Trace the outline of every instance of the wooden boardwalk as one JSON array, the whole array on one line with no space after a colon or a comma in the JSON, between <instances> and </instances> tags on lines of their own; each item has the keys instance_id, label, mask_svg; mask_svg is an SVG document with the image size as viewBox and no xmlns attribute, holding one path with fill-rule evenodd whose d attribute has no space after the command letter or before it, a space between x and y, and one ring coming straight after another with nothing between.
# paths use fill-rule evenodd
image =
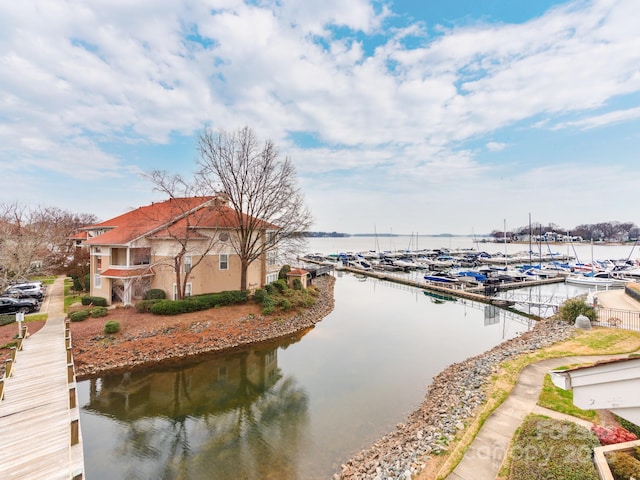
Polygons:
<instances>
[{"instance_id":1,"label":"wooden boardwalk","mask_svg":"<svg viewBox=\"0 0 640 480\"><path fill-rule=\"evenodd\" d=\"M17 351L11 377L5 379L4 398L0 403L0 479L57 480L80 479L84 478L84 464L73 366L69 367L71 357L63 310L63 279L59 278L49 289L42 311L48 311L48 320L42 329L24 340L21 351Z\"/></svg>"}]
</instances>

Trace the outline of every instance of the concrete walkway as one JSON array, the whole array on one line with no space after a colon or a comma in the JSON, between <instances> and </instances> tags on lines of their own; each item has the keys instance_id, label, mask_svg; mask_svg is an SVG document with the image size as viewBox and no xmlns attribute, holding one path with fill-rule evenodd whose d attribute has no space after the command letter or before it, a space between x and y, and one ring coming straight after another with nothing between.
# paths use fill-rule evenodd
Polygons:
<instances>
[{"instance_id":1,"label":"concrete walkway","mask_svg":"<svg viewBox=\"0 0 640 480\"><path fill-rule=\"evenodd\" d=\"M540 407L536 405L543 383L544 377L550 370L564 365L595 362L608 359L627 358L628 354L604 356L579 356L549 359L525 367L519 377L516 385L506 400L491 415L486 421L466 452L462 460L454 470L446 479L451 480L493 480L497 475L515 431L520 425L526 416L532 413L540 414L561 420L571 420L590 429L591 423L574 417Z\"/></svg>"},{"instance_id":2,"label":"concrete walkway","mask_svg":"<svg viewBox=\"0 0 640 480\"><path fill-rule=\"evenodd\" d=\"M625 293L624 289L614 289L610 290L595 292L594 296L597 297L598 305L607 308L640 312L640 303Z\"/></svg>"},{"instance_id":3,"label":"concrete walkway","mask_svg":"<svg viewBox=\"0 0 640 480\"><path fill-rule=\"evenodd\" d=\"M525 367L519 377L516 385L506 400L491 415L485 422L480 431L467 450L462 460L447 478L449 480L493 480L497 475L513 435L526 416L532 413L540 414L561 420L569 420L589 428L591 423L580 419L544 408L536 405L543 383L545 375L551 370L564 365L586 363L619 358L626 358L628 354L604 356L576 356L545 360ZM624 288L596 292L599 305L607 308L640 312L640 303L624 293Z\"/></svg>"}]
</instances>

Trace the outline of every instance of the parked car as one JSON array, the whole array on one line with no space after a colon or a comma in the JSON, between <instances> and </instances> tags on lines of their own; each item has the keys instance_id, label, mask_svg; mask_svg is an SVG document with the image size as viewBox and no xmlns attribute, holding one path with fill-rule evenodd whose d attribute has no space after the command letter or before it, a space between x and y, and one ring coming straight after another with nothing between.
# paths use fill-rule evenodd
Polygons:
<instances>
[{"instance_id":1,"label":"parked car","mask_svg":"<svg viewBox=\"0 0 640 480\"><path fill-rule=\"evenodd\" d=\"M21 299L26 298L32 298L41 301L43 298L43 293L36 289L24 289L13 286L6 289L3 295L4 296Z\"/></svg>"},{"instance_id":2,"label":"parked car","mask_svg":"<svg viewBox=\"0 0 640 480\"><path fill-rule=\"evenodd\" d=\"M16 296L15 291L19 290L33 298L42 299L45 293L45 289L41 282L26 282L10 285L4 293L8 296ZM9 295L8 292L10 290L14 292L14 295Z\"/></svg>"},{"instance_id":3,"label":"parked car","mask_svg":"<svg viewBox=\"0 0 640 480\"><path fill-rule=\"evenodd\" d=\"M0 314L10 314L19 312L30 313L39 310L39 303L34 299L28 298L22 299L18 299L10 297L0 297Z\"/></svg>"}]
</instances>

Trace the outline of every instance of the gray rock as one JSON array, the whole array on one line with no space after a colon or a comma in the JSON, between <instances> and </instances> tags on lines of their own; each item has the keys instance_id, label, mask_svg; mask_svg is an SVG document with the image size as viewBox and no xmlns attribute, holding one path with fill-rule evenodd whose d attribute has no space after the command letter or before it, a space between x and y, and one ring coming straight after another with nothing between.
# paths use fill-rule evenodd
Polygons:
<instances>
[{"instance_id":1,"label":"gray rock","mask_svg":"<svg viewBox=\"0 0 640 480\"><path fill-rule=\"evenodd\" d=\"M590 319L584 315L578 315L575 321L575 326L576 328L588 330L592 328Z\"/></svg>"}]
</instances>

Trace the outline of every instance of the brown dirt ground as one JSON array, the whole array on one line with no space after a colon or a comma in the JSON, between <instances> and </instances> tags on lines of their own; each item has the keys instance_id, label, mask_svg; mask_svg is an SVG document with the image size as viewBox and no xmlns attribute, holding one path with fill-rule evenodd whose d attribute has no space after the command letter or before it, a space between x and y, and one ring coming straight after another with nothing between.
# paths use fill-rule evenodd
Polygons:
<instances>
[{"instance_id":1,"label":"brown dirt ground","mask_svg":"<svg viewBox=\"0 0 640 480\"><path fill-rule=\"evenodd\" d=\"M246 304L238 306L224 307L175 316L161 316L137 313L134 308L127 309L121 308L111 309L106 317L96 318L89 318L81 322L72 322L71 327L74 361L78 378L96 371L114 371L127 369L145 364L158 363L209 351L224 349L226 345L246 343L262 331L266 330L275 320L271 317L262 317L258 304ZM0 327L0 346L12 341L17 332L16 323ZM103 331L105 323L110 320L118 321L121 325L120 333L106 336ZM28 322L29 334L33 334L45 324L41 322ZM8 357L8 349L1 349L0 358ZM279 321L284 317L280 314Z\"/></svg>"}]
</instances>

